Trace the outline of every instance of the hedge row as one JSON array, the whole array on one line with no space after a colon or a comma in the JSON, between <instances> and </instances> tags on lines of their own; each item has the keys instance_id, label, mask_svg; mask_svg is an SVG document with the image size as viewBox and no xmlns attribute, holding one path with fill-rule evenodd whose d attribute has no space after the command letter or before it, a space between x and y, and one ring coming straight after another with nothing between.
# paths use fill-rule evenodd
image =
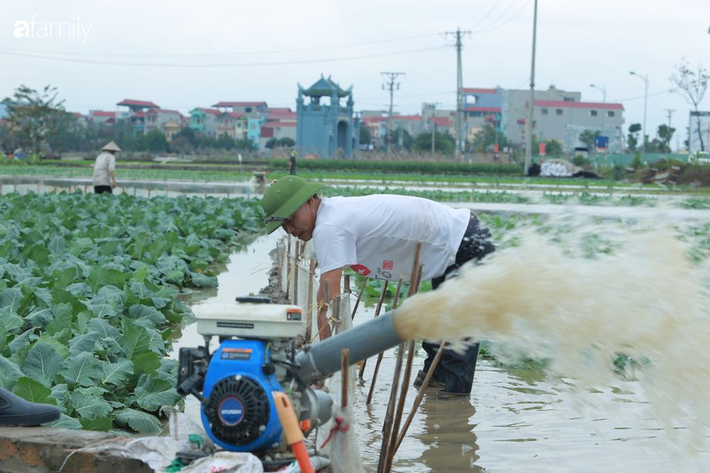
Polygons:
<instances>
[{"instance_id":1,"label":"hedge row","mask_svg":"<svg viewBox=\"0 0 710 473\"><path fill-rule=\"evenodd\" d=\"M297 169L313 171L348 171L429 174L430 175L475 175L490 174L523 175L523 166L515 164L477 164L419 161L379 161L334 159L306 160L298 160ZM282 159L274 159L269 162L271 169L288 169L288 160Z\"/></svg>"}]
</instances>

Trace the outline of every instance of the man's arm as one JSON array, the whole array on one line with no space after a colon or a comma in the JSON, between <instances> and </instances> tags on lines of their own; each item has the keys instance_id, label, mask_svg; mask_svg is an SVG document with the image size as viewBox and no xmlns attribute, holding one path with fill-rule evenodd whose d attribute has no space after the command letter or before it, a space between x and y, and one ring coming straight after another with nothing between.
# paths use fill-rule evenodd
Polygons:
<instances>
[{"instance_id":1,"label":"man's arm","mask_svg":"<svg viewBox=\"0 0 710 473\"><path fill-rule=\"evenodd\" d=\"M117 186L116 178L115 173L114 171L110 171L111 185L112 188L116 188Z\"/></svg>"},{"instance_id":2,"label":"man's arm","mask_svg":"<svg viewBox=\"0 0 710 473\"><path fill-rule=\"evenodd\" d=\"M330 337L330 331L327 322L327 303L330 303L334 297L340 294L340 282L343 268L338 268L321 274L319 287L317 293L317 318L320 341ZM326 302L325 291L326 282L328 283L329 293L329 300Z\"/></svg>"}]
</instances>

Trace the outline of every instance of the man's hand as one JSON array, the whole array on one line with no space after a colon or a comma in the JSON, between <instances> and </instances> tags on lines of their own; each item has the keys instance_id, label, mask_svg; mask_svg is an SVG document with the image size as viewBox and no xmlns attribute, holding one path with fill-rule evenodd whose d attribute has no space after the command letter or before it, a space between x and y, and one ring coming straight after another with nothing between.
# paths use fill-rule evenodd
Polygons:
<instances>
[{"instance_id":1,"label":"man's hand","mask_svg":"<svg viewBox=\"0 0 710 473\"><path fill-rule=\"evenodd\" d=\"M327 305L332 301L334 297L340 294L340 284L342 273L342 267L322 274L321 274L319 287L317 294L317 303L318 311L317 318L320 340L324 340L330 337L330 330L327 321ZM325 287L327 282L328 288L328 300L326 301Z\"/></svg>"}]
</instances>

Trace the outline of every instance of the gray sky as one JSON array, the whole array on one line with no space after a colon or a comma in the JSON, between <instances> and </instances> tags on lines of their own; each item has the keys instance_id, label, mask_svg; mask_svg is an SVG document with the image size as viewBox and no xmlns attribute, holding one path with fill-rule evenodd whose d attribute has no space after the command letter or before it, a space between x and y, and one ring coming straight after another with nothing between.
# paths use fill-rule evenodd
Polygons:
<instances>
[{"instance_id":1,"label":"gray sky","mask_svg":"<svg viewBox=\"0 0 710 473\"><path fill-rule=\"evenodd\" d=\"M473 32L464 39L463 74L465 87L527 88L529 83L533 8L533 0L346 1L336 0L250 0L193 2L181 0L112 0L72 1L0 0L0 95L5 98L21 83L37 89L49 83L58 87L67 109L84 113L91 109L116 110L115 104L125 98L147 100L184 113L196 106L206 107L219 101L267 101L270 106L294 107L298 82L307 87L324 73L346 87L352 85L357 109L386 109L388 101L380 71L406 72L395 98L395 110L402 113L419 113L422 102L440 102L443 108L455 108L456 62L452 38L442 34L459 28ZM601 101L602 93L588 86L593 83L607 88L607 101L621 101L625 107L626 126L643 120L644 81L629 74L630 69L649 76L648 127L654 137L657 125L667 122L666 108L676 109L672 121L675 128L687 127L689 105L682 97L665 91L672 87L668 77L684 56L694 68L700 63L710 68L710 0L539 0L536 82L538 89L554 84L557 88L581 92L584 101ZM70 37L67 24L60 39L56 25L51 38L43 38L42 24L34 24L34 37L15 37L16 21L32 21L76 23L77 16L88 33ZM701 108L710 111L710 91ZM143 64L169 64L181 67L156 67ZM61 61L21 55L31 53ZM104 64L100 62L139 64L135 65Z\"/></svg>"}]
</instances>

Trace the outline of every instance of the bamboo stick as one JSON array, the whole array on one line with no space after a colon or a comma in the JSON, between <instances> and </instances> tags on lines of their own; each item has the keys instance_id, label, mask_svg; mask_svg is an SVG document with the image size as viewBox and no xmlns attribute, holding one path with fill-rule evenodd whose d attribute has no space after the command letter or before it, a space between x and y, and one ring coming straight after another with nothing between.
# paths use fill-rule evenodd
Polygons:
<instances>
[{"instance_id":1,"label":"bamboo stick","mask_svg":"<svg viewBox=\"0 0 710 473\"><path fill-rule=\"evenodd\" d=\"M293 304L298 306L298 286L299 280L298 261L297 257L294 257L293 262L293 283L294 287L293 294ZM299 253L300 242L296 240L295 253L297 256Z\"/></svg>"},{"instance_id":2,"label":"bamboo stick","mask_svg":"<svg viewBox=\"0 0 710 473\"><path fill-rule=\"evenodd\" d=\"M341 354L341 370L342 382L341 403L341 407L344 412L348 404L348 393L349 371L349 349L343 348Z\"/></svg>"},{"instance_id":3,"label":"bamboo stick","mask_svg":"<svg viewBox=\"0 0 710 473\"><path fill-rule=\"evenodd\" d=\"M366 406L370 404L372 399L380 365L383 359L384 351L378 354L374 372L371 384L369 390L366 402ZM395 295L393 299L392 310L396 309L398 302L399 295L403 281L401 277L398 281L397 289Z\"/></svg>"},{"instance_id":4,"label":"bamboo stick","mask_svg":"<svg viewBox=\"0 0 710 473\"><path fill-rule=\"evenodd\" d=\"M344 274L343 278L344 280L343 287L344 285L344 293L349 293L351 292L350 281L350 275L348 274Z\"/></svg>"},{"instance_id":5,"label":"bamboo stick","mask_svg":"<svg viewBox=\"0 0 710 473\"><path fill-rule=\"evenodd\" d=\"M386 293L388 285L388 281L385 279L383 287L376 309L374 317L378 317L380 313ZM362 380L367 361L367 357L361 364L358 376Z\"/></svg>"},{"instance_id":6,"label":"bamboo stick","mask_svg":"<svg viewBox=\"0 0 710 473\"><path fill-rule=\"evenodd\" d=\"M286 292L285 298L290 301L290 294L291 272L291 238L290 235L287 239L288 243L286 253Z\"/></svg>"},{"instance_id":7,"label":"bamboo stick","mask_svg":"<svg viewBox=\"0 0 710 473\"><path fill-rule=\"evenodd\" d=\"M310 341L312 336L313 312L313 298L316 260L311 258L310 263L310 272L308 286L308 295L306 313L306 342Z\"/></svg>"},{"instance_id":8,"label":"bamboo stick","mask_svg":"<svg viewBox=\"0 0 710 473\"><path fill-rule=\"evenodd\" d=\"M424 393L429 384L435 370L439 363L446 345L446 341L443 341L440 346L427 372L412 406L411 412L409 414L399 435L393 453L396 454L417 411L420 405L424 395Z\"/></svg>"},{"instance_id":9,"label":"bamboo stick","mask_svg":"<svg viewBox=\"0 0 710 473\"><path fill-rule=\"evenodd\" d=\"M378 464L377 473L384 473L389 451L392 427L392 418L394 414L394 409L396 398L396 393L399 382L399 378L401 370L403 358L404 343L399 344L399 352L395 368L390 396L383 426L383 431L381 449Z\"/></svg>"},{"instance_id":10,"label":"bamboo stick","mask_svg":"<svg viewBox=\"0 0 710 473\"><path fill-rule=\"evenodd\" d=\"M352 313L351 319L355 320L354 319L355 315L359 305L361 299L363 295L368 282L367 278L364 278L363 284L359 293L354 307Z\"/></svg>"}]
</instances>

